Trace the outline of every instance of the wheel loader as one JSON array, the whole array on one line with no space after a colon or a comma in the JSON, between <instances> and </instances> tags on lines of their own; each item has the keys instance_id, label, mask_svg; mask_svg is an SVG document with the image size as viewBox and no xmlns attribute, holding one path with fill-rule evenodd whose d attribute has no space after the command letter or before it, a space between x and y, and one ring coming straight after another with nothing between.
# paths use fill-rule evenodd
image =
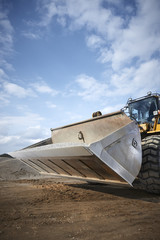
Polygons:
<instances>
[{"instance_id":1,"label":"wheel loader","mask_svg":"<svg viewBox=\"0 0 160 240\"><path fill-rule=\"evenodd\" d=\"M51 129L51 138L47 139L23 149L9 154L35 169L41 174L72 178L84 180L88 182L98 182L107 183L110 181L128 182L131 186L145 190L152 193L160 193L160 109L160 95L149 93L147 96L136 99L129 99L125 108L119 111L108 114L102 115L100 111L93 113L91 119L56 128Z\"/></svg>"},{"instance_id":2,"label":"wheel loader","mask_svg":"<svg viewBox=\"0 0 160 240\"><path fill-rule=\"evenodd\" d=\"M147 191L155 193L160 193L160 94L152 94L150 91L146 96L136 99L132 100L131 98L128 100L126 108L128 109L128 113L131 119L134 119L138 123L141 135L142 149L142 165L140 171L138 175L138 181L132 184Z\"/></svg>"}]
</instances>

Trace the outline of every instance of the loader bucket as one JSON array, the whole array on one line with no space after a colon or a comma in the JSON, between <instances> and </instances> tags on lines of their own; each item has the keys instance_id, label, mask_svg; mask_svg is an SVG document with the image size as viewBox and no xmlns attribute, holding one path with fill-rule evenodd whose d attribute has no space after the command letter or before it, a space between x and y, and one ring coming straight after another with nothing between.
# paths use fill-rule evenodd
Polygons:
<instances>
[{"instance_id":1,"label":"loader bucket","mask_svg":"<svg viewBox=\"0 0 160 240\"><path fill-rule=\"evenodd\" d=\"M119 111L114 113L100 116L81 122L54 129L51 129L52 137L52 143L46 145L33 147L10 153L11 156L17 158L38 171L43 174L72 177L79 179L84 179L88 181L100 181L104 182L110 180L124 180L132 185L132 183L138 174L140 169L142 160L141 151L141 139L138 126L137 126L136 122L130 120L123 112Z\"/></svg>"}]
</instances>

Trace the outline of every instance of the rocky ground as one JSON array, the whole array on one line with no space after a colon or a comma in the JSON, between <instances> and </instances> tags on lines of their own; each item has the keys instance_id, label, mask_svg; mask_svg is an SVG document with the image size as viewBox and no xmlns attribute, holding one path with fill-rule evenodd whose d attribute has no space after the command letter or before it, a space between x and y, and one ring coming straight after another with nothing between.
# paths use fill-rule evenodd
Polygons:
<instances>
[{"instance_id":1,"label":"rocky ground","mask_svg":"<svg viewBox=\"0 0 160 240\"><path fill-rule=\"evenodd\" d=\"M122 184L112 183L104 185L100 184L90 184L86 182L71 180L67 178L48 178L40 175L29 167L18 161L7 156L0 156L0 240L31 240L35 239L40 240L65 240L69 239L80 240L93 240L120 239L135 240L141 239L150 240L148 239L156 240L160 239L160 196L133 189L127 184Z\"/></svg>"}]
</instances>

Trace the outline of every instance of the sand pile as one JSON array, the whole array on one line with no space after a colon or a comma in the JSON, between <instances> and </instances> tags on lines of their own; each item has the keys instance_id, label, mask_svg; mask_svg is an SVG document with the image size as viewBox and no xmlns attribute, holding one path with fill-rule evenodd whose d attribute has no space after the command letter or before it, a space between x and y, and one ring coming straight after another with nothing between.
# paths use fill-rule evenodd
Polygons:
<instances>
[{"instance_id":1,"label":"sand pile","mask_svg":"<svg viewBox=\"0 0 160 240\"><path fill-rule=\"evenodd\" d=\"M4 155L0 155L0 180L10 180L25 179L36 178L40 178L42 177L37 171L26 165L22 162L18 160L13 158L6 154L2 154Z\"/></svg>"}]
</instances>

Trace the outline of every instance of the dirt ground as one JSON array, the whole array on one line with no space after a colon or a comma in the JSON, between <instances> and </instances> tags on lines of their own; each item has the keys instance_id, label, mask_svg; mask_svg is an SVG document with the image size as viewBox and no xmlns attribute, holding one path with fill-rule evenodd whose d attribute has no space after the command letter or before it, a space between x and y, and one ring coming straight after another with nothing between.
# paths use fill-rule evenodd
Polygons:
<instances>
[{"instance_id":1,"label":"dirt ground","mask_svg":"<svg viewBox=\"0 0 160 240\"><path fill-rule=\"evenodd\" d=\"M90 184L85 182L59 178L42 178L31 169L25 166L17 160L1 157L0 163L0 240L45 240L66 240L70 239L79 240L93 240L120 239L135 240L141 239L150 240L148 239L156 240L160 239L160 196L133 189L127 184Z\"/></svg>"}]
</instances>

